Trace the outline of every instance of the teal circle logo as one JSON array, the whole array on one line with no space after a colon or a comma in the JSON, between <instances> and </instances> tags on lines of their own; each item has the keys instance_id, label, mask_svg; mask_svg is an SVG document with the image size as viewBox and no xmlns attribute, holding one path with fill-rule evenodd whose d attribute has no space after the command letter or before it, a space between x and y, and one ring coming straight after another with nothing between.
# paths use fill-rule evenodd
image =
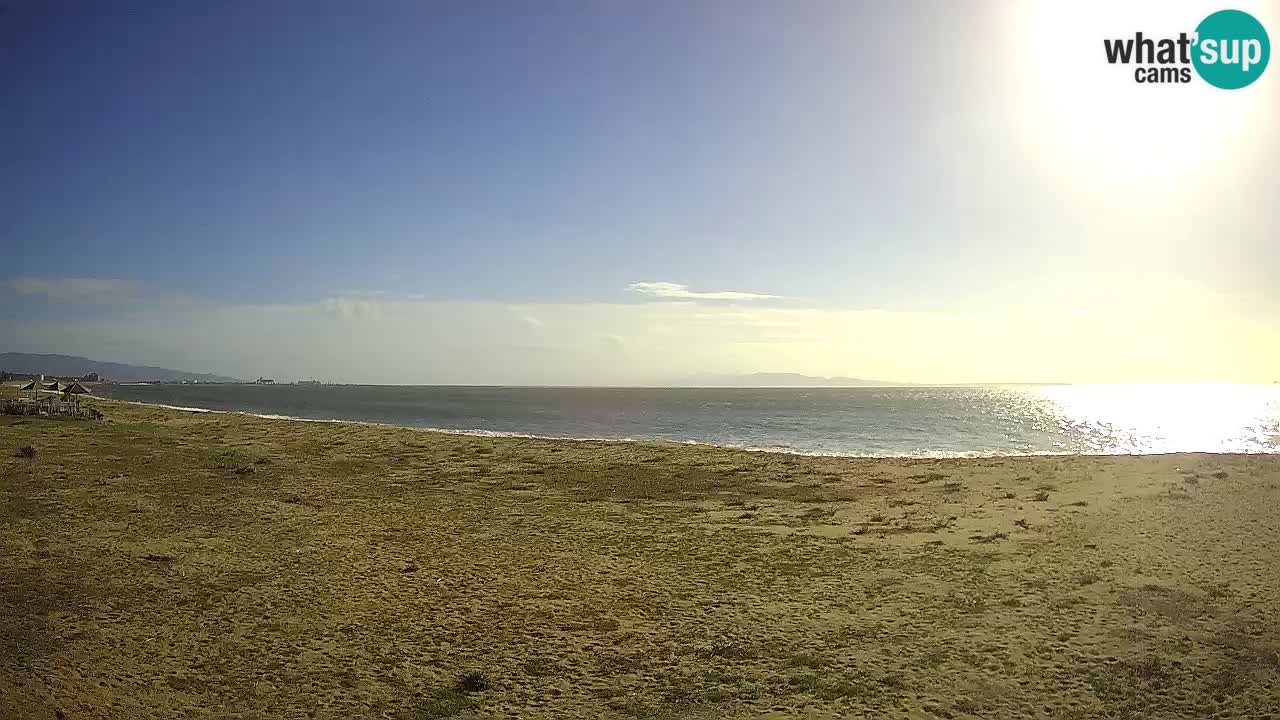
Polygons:
<instances>
[{"instance_id":1,"label":"teal circle logo","mask_svg":"<svg viewBox=\"0 0 1280 720\"><path fill-rule=\"evenodd\" d=\"M1251 15L1240 10L1223 10L1207 16L1196 28L1198 38L1192 60L1197 73L1208 83L1221 89L1240 89L1252 83L1264 72L1269 60L1270 49L1268 36L1262 24Z\"/></svg>"}]
</instances>

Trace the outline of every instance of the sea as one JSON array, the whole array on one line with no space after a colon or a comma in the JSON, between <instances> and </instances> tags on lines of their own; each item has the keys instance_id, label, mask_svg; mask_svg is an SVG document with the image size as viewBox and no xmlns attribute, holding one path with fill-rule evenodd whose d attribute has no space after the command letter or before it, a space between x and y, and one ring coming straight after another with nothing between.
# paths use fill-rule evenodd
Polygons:
<instances>
[{"instance_id":1,"label":"sea","mask_svg":"<svg viewBox=\"0 0 1280 720\"><path fill-rule=\"evenodd\" d=\"M630 441L659 440L801 454L886 457L958 457L1053 454L1148 454L1178 452L1280 453L1280 385L1023 385L826 388L642 388L187 384L183 385L102 384L93 392L104 397L195 410L232 412L315 421L353 421L485 435Z\"/></svg>"}]
</instances>

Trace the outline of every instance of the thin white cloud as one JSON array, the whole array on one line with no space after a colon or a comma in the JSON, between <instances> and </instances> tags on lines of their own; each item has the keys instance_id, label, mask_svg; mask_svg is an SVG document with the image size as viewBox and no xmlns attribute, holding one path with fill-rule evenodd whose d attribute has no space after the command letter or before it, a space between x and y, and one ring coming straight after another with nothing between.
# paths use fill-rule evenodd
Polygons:
<instances>
[{"instance_id":1,"label":"thin white cloud","mask_svg":"<svg viewBox=\"0 0 1280 720\"><path fill-rule=\"evenodd\" d=\"M53 301L72 303L88 303L119 302L132 298L137 294L136 289L131 283L116 279L88 278L50 278L19 277L6 281L0 282L2 286L24 295L41 295Z\"/></svg>"},{"instance_id":2,"label":"thin white cloud","mask_svg":"<svg viewBox=\"0 0 1280 720\"><path fill-rule=\"evenodd\" d=\"M799 307L800 302L750 304L686 300L616 303L376 302L334 294L327 300L299 304L226 306L209 303L123 303L90 315L74 304L55 305L48 314L0 313L0 334L13 351L54 352L213 372L240 377L330 378L347 382L497 384L653 384L702 373L785 372L915 382L1272 382L1280 355L1280 333L1270 309L1242 313L1232 296L1141 268L1122 267L1090 275L1089 305L1081 312L1080 275L1072 269L1001 288L966 310L922 311ZM1210 342L1186 344L1186 327L1210 328ZM544 326L532 331L527 317L538 318Z\"/></svg>"},{"instance_id":3,"label":"thin white cloud","mask_svg":"<svg viewBox=\"0 0 1280 720\"><path fill-rule=\"evenodd\" d=\"M670 299L715 300L757 300L780 299L783 296L769 294L735 291L715 291L707 292L690 290L687 285L670 282L636 282L627 286L627 290L645 295Z\"/></svg>"},{"instance_id":4,"label":"thin white cloud","mask_svg":"<svg viewBox=\"0 0 1280 720\"><path fill-rule=\"evenodd\" d=\"M342 290L337 293L337 296L359 298L383 298L388 296L388 292L384 290Z\"/></svg>"},{"instance_id":5,"label":"thin white cloud","mask_svg":"<svg viewBox=\"0 0 1280 720\"><path fill-rule=\"evenodd\" d=\"M583 303L510 305L490 302L372 302L336 296L322 303L246 306L149 304L117 313L88 317L75 306L64 306L59 322L0 312L0 333L13 351L55 352L214 372L240 377L331 378L348 382L496 384L651 384L702 373L785 372L915 382L1271 382L1280 356L1280 331L1269 313L1245 314L1211 291L1137 270L1092 278L1091 296L1100 303L1087 314L1066 312L1079 307L1078 276L1065 272L1059 282L1037 277L1038 294L1018 286L973 310L937 312L758 306L748 309L704 302ZM1187 345L1184 334L1186 326L1212 328L1212 342ZM537 333L529 331L525 315L544 321Z\"/></svg>"},{"instance_id":6,"label":"thin white cloud","mask_svg":"<svg viewBox=\"0 0 1280 720\"><path fill-rule=\"evenodd\" d=\"M514 316L518 318L531 329L538 330L544 327L544 323L542 319L531 312L528 308L518 305L512 305L507 308Z\"/></svg>"},{"instance_id":7,"label":"thin white cloud","mask_svg":"<svg viewBox=\"0 0 1280 720\"><path fill-rule=\"evenodd\" d=\"M319 305L322 311L332 316L345 319L359 318L374 315L376 311L376 305L366 300L340 296L326 299Z\"/></svg>"}]
</instances>

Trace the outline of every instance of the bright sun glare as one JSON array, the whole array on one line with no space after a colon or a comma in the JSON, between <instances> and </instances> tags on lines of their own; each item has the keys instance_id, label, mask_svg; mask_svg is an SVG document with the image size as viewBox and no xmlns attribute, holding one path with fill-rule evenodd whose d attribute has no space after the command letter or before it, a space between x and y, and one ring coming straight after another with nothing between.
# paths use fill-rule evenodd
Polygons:
<instances>
[{"instance_id":1,"label":"bright sun glare","mask_svg":"<svg viewBox=\"0 0 1280 720\"><path fill-rule=\"evenodd\" d=\"M1280 406L1280 393L1251 386L1195 385L1079 385L1043 387L1038 392L1057 406L1061 430L1071 436L1082 438L1090 451L1116 453L1203 452L1265 452L1280 434L1277 417Z\"/></svg>"},{"instance_id":2,"label":"bright sun glare","mask_svg":"<svg viewBox=\"0 0 1280 720\"><path fill-rule=\"evenodd\" d=\"M1066 185L1085 185L1097 193L1183 190L1195 185L1190 179L1211 180L1245 158L1250 137L1262 130L1264 95L1259 91L1221 92L1194 77L1189 84L1142 84L1134 82L1134 66L1107 64L1103 48L1103 39L1132 37L1139 30L1149 37L1176 39L1181 32L1191 33L1206 13L1203 3L1165 2L1151 5L1020 3L1010 7L1015 19L1009 28L1019 63L1015 72L1020 96L1014 99L1027 151Z\"/></svg>"}]
</instances>

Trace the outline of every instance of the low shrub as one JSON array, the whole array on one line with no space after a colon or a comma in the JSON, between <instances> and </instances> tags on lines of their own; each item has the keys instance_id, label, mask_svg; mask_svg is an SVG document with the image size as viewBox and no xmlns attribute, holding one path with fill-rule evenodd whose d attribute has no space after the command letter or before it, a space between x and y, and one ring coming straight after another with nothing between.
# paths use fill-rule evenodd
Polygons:
<instances>
[{"instance_id":1,"label":"low shrub","mask_svg":"<svg viewBox=\"0 0 1280 720\"><path fill-rule=\"evenodd\" d=\"M459 678L458 688L464 692L470 693L483 692L491 688L491 682L483 672L474 670L463 673Z\"/></svg>"}]
</instances>

